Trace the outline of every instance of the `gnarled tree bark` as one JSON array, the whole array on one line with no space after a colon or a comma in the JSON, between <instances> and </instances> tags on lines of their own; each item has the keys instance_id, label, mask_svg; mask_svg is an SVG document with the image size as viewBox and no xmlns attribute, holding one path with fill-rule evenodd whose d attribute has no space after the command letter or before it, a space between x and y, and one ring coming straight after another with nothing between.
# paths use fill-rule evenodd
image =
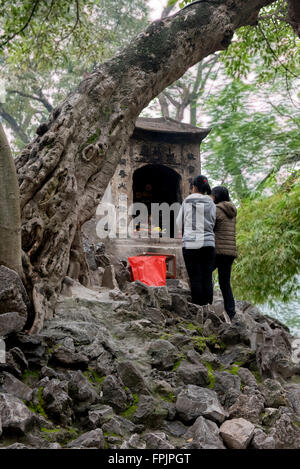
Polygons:
<instances>
[{"instance_id":1,"label":"gnarled tree bark","mask_svg":"<svg viewBox=\"0 0 300 469\"><path fill-rule=\"evenodd\" d=\"M16 162L21 194L23 248L28 255L32 271L26 273L31 279L36 318L30 332L38 332L43 326L44 317L51 318L56 296L60 290L62 281L68 270L71 246L76 232L84 222L92 217L109 181L112 176L133 131L136 119L144 107L165 88L184 74L187 69L207 56L228 46L235 30L241 26L255 24L260 9L275 0L211 0L197 3L171 16L154 22L127 47L114 58L103 64L83 80L75 91L69 95L59 108L54 110L48 123L38 127L38 136L22 153Z\"/></svg>"}]
</instances>

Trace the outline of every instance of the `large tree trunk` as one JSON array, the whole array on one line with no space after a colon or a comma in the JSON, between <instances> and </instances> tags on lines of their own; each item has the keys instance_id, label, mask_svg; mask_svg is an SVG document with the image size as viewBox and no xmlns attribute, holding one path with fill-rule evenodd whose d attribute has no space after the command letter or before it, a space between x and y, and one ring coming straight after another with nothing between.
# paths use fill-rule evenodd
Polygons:
<instances>
[{"instance_id":1,"label":"large tree trunk","mask_svg":"<svg viewBox=\"0 0 300 469\"><path fill-rule=\"evenodd\" d=\"M288 12L290 23L292 26L296 35L300 38L300 1L298 0L288 0Z\"/></svg>"},{"instance_id":2,"label":"large tree trunk","mask_svg":"<svg viewBox=\"0 0 300 469\"><path fill-rule=\"evenodd\" d=\"M199 2L170 17L155 21L115 58L103 64L81 82L76 91L69 95L59 108L54 111L48 125L42 125L38 130L39 135L22 153L16 163L21 193L23 249L27 252L33 269L31 274L27 273L31 277L36 319L30 332L37 332L42 328L44 317L51 318L56 295L60 290L62 281L68 270L70 253L75 233L85 221L92 217L109 181L112 176L133 131L136 119L144 107L165 88L184 74L187 69L208 55L227 47L235 29L243 25L255 24L260 7L270 4L275 0L213 0L206 2Z\"/></svg>"},{"instance_id":3,"label":"large tree trunk","mask_svg":"<svg viewBox=\"0 0 300 469\"><path fill-rule=\"evenodd\" d=\"M21 221L18 183L16 171L13 159L7 139L1 123L0 124L0 265L4 265L15 271L22 276L21 245Z\"/></svg>"}]
</instances>

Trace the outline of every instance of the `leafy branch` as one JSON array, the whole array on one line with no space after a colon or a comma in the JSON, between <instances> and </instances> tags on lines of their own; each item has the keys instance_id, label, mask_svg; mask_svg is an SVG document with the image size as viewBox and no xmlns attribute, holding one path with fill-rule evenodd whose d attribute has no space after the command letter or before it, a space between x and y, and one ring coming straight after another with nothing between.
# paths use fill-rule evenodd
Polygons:
<instances>
[{"instance_id":1,"label":"leafy branch","mask_svg":"<svg viewBox=\"0 0 300 469\"><path fill-rule=\"evenodd\" d=\"M13 39L18 35L25 31L25 30L29 25L37 10L37 8L40 2L40 0L35 0L35 2L31 11L24 25L17 31L8 37L4 35L1 37L0 38L1 39L5 38L3 42L1 43L0 44L0 48L2 48L6 45Z\"/></svg>"}]
</instances>

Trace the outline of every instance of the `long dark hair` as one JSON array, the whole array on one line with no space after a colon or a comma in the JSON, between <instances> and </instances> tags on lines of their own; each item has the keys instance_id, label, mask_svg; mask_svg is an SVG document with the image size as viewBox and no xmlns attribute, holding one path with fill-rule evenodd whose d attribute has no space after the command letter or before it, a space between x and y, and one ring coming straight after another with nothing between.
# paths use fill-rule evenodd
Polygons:
<instances>
[{"instance_id":1,"label":"long dark hair","mask_svg":"<svg viewBox=\"0 0 300 469\"><path fill-rule=\"evenodd\" d=\"M217 186L212 189L212 196L213 194L215 204L217 204L224 201L230 201L229 193L227 188L223 186Z\"/></svg>"},{"instance_id":2,"label":"long dark hair","mask_svg":"<svg viewBox=\"0 0 300 469\"><path fill-rule=\"evenodd\" d=\"M202 194L206 194L209 195L211 194L211 190L210 186L206 177L202 175L199 175L194 178L192 182L192 186L195 186L198 192Z\"/></svg>"}]
</instances>

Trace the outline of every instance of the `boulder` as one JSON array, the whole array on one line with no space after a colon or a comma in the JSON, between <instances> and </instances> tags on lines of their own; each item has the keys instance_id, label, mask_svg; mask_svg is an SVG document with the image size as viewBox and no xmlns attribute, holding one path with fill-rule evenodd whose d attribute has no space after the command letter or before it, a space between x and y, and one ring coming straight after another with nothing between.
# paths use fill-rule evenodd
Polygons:
<instances>
[{"instance_id":1,"label":"boulder","mask_svg":"<svg viewBox=\"0 0 300 469\"><path fill-rule=\"evenodd\" d=\"M5 353L5 363L1 364L0 362L0 370L6 371L12 374L18 378L21 378L25 370L28 369L28 362L24 354L18 347L14 347Z\"/></svg>"},{"instance_id":2,"label":"boulder","mask_svg":"<svg viewBox=\"0 0 300 469\"><path fill-rule=\"evenodd\" d=\"M91 406L98 398L97 394L89 380L83 374L80 370L74 372L70 371L67 373L68 379L68 394L73 400L76 404L75 408L76 412L83 411Z\"/></svg>"},{"instance_id":3,"label":"boulder","mask_svg":"<svg viewBox=\"0 0 300 469\"><path fill-rule=\"evenodd\" d=\"M214 390L217 394L222 405L227 407L227 408L234 404L240 393L240 388L241 382L239 376L233 374L225 371L223 372L218 372L214 372L215 381L214 386Z\"/></svg>"},{"instance_id":4,"label":"boulder","mask_svg":"<svg viewBox=\"0 0 300 469\"><path fill-rule=\"evenodd\" d=\"M132 392L140 394L148 394L149 392L147 386L143 377L141 373L133 362L129 361L123 361L118 363L117 370L123 382Z\"/></svg>"},{"instance_id":5,"label":"boulder","mask_svg":"<svg viewBox=\"0 0 300 469\"><path fill-rule=\"evenodd\" d=\"M261 429L257 428L254 431L254 435L252 440L251 443L251 448L256 449L275 449L275 441L273 437L266 434L265 434Z\"/></svg>"},{"instance_id":6,"label":"boulder","mask_svg":"<svg viewBox=\"0 0 300 469\"><path fill-rule=\"evenodd\" d=\"M159 339L151 342L148 351L151 357L151 364L152 366L161 370L167 370L172 369L175 363L178 358L178 351L176 347L166 340Z\"/></svg>"},{"instance_id":7,"label":"boulder","mask_svg":"<svg viewBox=\"0 0 300 469\"><path fill-rule=\"evenodd\" d=\"M206 367L202 363L196 364L190 363L184 360L180 362L180 364L176 371L177 374L184 384L191 384L199 386L204 386L209 384L208 372Z\"/></svg>"},{"instance_id":8,"label":"boulder","mask_svg":"<svg viewBox=\"0 0 300 469\"><path fill-rule=\"evenodd\" d=\"M51 360L52 364L54 362L62 366L70 368L80 368L84 369L88 367L89 360L87 356L81 353L77 353L63 346L59 346L52 354Z\"/></svg>"},{"instance_id":9,"label":"boulder","mask_svg":"<svg viewBox=\"0 0 300 469\"><path fill-rule=\"evenodd\" d=\"M151 428L158 428L162 424L163 420L167 418L169 412L167 408L164 407L164 402L160 402L160 401L151 396L145 395L141 395L136 409L132 418L133 422L138 424L142 424L146 425Z\"/></svg>"},{"instance_id":10,"label":"boulder","mask_svg":"<svg viewBox=\"0 0 300 469\"><path fill-rule=\"evenodd\" d=\"M164 380L158 380L153 383L153 388L154 392L162 396L170 399L170 396L172 396L174 391L174 390L170 384L170 383Z\"/></svg>"},{"instance_id":11,"label":"boulder","mask_svg":"<svg viewBox=\"0 0 300 469\"><path fill-rule=\"evenodd\" d=\"M0 393L0 413L2 424L3 431L16 434L26 434L26 432L32 428L36 421L34 413L30 411L22 401L18 398L12 395L4 393Z\"/></svg>"},{"instance_id":12,"label":"boulder","mask_svg":"<svg viewBox=\"0 0 300 469\"><path fill-rule=\"evenodd\" d=\"M252 423L242 418L238 418L236 419L228 420L223 423L220 428L220 434L225 443L229 449L246 449L249 445L254 433L255 427Z\"/></svg>"},{"instance_id":13,"label":"boulder","mask_svg":"<svg viewBox=\"0 0 300 469\"><path fill-rule=\"evenodd\" d=\"M292 408L296 415L300 417L300 385L299 383L297 384L290 384L286 385L284 389L286 390L287 398Z\"/></svg>"},{"instance_id":14,"label":"boulder","mask_svg":"<svg viewBox=\"0 0 300 469\"><path fill-rule=\"evenodd\" d=\"M68 394L68 381L60 381L57 379L53 379L45 378L40 382L39 393L39 397L40 401L43 400L40 404L44 404L44 408L46 413L50 417L56 422L65 425L70 425L72 421L73 410L72 409L72 400Z\"/></svg>"},{"instance_id":15,"label":"boulder","mask_svg":"<svg viewBox=\"0 0 300 469\"><path fill-rule=\"evenodd\" d=\"M118 283L116 279L115 269L113 265L108 265L110 266L105 267L104 274L103 272L102 282L101 286L104 287L108 288L112 290L117 289L119 288Z\"/></svg>"},{"instance_id":16,"label":"boulder","mask_svg":"<svg viewBox=\"0 0 300 469\"><path fill-rule=\"evenodd\" d=\"M56 371L52 368L45 366L41 369L40 375L41 377L42 378L46 377L51 378L58 378L58 375Z\"/></svg>"},{"instance_id":17,"label":"boulder","mask_svg":"<svg viewBox=\"0 0 300 469\"><path fill-rule=\"evenodd\" d=\"M174 420L176 416L176 410L175 403L163 400L161 401L160 402L161 407L163 410L163 412L167 411L166 419L170 421Z\"/></svg>"},{"instance_id":18,"label":"boulder","mask_svg":"<svg viewBox=\"0 0 300 469\"><path fill-rule=\"evenodd\" d=\"M167 431L169 434L175 437L182 437L187 431L188 427L183 424L182 422L178 421L174 421L168 422L170 421L166 421L163 423L162 430L163 430Z\"/></svg>"},{"instance_id":19,"label":"boulder","mask_svg":"<svg viewBox=\"0 0 300 469\"><path fill-rule=\"evenodd\" d=\"M152 432L144 434L143 439L145 440L147 449L164 449L168 450L175 449L175 448L167 439L167 435L163 432Z\"/></svg>"},{"instance_id":20,"label":"boulder","mask_svg":"<svg viewBox=\"0 0 300 469\"><path fill-rule=\"evenodd\" d=\"M189 314L193 322L199 323L199 324L203 325L203 307L199 305L196 305L192 303L188 302L188 306Z\"/></svg>"},{"instance_id":21,"label":"boulder","mask_svg":"<svg viewBox=\"0 0 300 469\"><path fill-rule=\"evenodd\" d=\"M265 399L265 403L266 407L278 408L281 406L286 406L288 403L286 390L281 386L280 382L273 379L266 379L259 387L260 390Z\"/></svg>"},{"instance_id":22,"label":"boulder","mask_svg":"<svg viewBox=\"0 0 300 469\"><path fill-rule=\"evenodd\" d=\"M180 392L177 398L176 405L176 409L181 419L185 422L193 422L197 417L202 416L219 423L223 422L227 416L226 412L222 407L219 401L216 393L212 390L192 385L188 385L185 389Z\"/></svg>"},{"instance_id":23,"label":"boulder","mask_svg":"<svg viewBox=\"0 0 300 469\"><path fill-rule=\"evenodd\" d=\"M172 293L171 295L172 307L172 311L173 311L180 317L187 319L192 319L193 315L190 311L189 304L186 297L183 296L177 293Z\"/></svg>"},{"instance_id":24,"label":"boulder","mask_svg":"<svg viewBox=\"0 0 300 469\"><path fill-rule=\"evenodd\" d=\"M0 375L0 392L6 393L14 396L22 400L29 402L32 397L32 390L25 384L19 380L11 374L3 371Z\"/></svg>"},{"instance_id":25,"label":"boulder","mask_svg":"<svg viewBox=\"0 0 300 469\"><path fill-rule=\"evenodd\" d=\"M299 364L300 362L300 338L294 338L291 343L292 352L291 357L292 362L296 364Z\"/></svg>"},{"instance_id":26,"label":"boulder","mask_svg":"<svg viewBox=\"0 0 300 469\"><path fill-rule=\"evenodd\" d=\"M25 445L21 443L14 443L10 445L0 449L16 450L15 449L19 450L30 449L35 449L27 445Z\"/></svg>"},{"instance_id":27,"label":"boulder","mask_svg":"<svg viewBox=\"0 0 300 469\"><path fill-rule=\"evenodd\" d=\"M222 342L228 345L244 344L248 346L250 345L249 331L243 317L241 316L235 318L231 324L223 323L218 330L219 335Z\"/></svg>"},{"instance_id":28,"label":"boulder","mask_svg":"<svg viewBox=\"0 0 300 469\"><path fill-rule=\"evenodd\" d=\"M216 423L201 416L196 419L194 423L184 435L185 440L188 441L193 440L188 444L188 449L226 449L220 436L220 432L218 427Z\"/></svg>"},{"instance_id":29,"label":"boulder","mask_svg":"<svg viewBox=\"0 0 300 469\"><path fill-rule=\"evenodd\" d=\"M4 337L12 333L15 333L20 331L23 329L26 322L26 316L20 314L16 312L9 312L1 314L0 315L0 336Z\"/></svg>"},{"instance_id":30,"label":"boulder","mask_svg":"<svg viewBox=\"0 0 300 469\"><path fill-rule=\"evenodd\" d=\"M164 326L166 322L165 316L161 311L159 308L154 308L148 307L150 308L146 308L143 312L143 317L148 320L157 325L158 324L162 326Z\"/></svg>"},{"instance_id":31,"label":"boulder","mask_svg":"<svg viewBox=\"0 0 300 469\"><path fill-rule=\"evenodd\" d=\"M30 335L27 333L22 332L17 334L17 342L19 347L26 356L29 364L33 364L38 368L44 365L47 365L48 358L46 352L48 347L44 340L42 336L38 335Z\"/></svg>"},{"instance_id":32,"label":"boulder","mask_svg":"<svg viewBox=\"0 0 300 469\"><path fill-rule=\"evenodd\" d=\"M299 449L300 445L300 434L299 421L290 413L285 408L281 408L279 414L278 418L273 425L272 429L270 431L269 436L273 438L275 442L275 449Z\"/></svg>"},{"instance_id":33,"label":"boulder","mask_svg":"<svg viewBox=\"0 0 300 469\"><path fill-rule=\"evenodd\" d=\"M110 405L117 411L120 412L125 411L127 407L128 400L126 392L125 392L123 383L115 376L110 375L105 378L103 385L103 395L102 399L103 403Z\"/></svg>"},{"instance_id":34,"label":"boulder","mask_svg":"<svg viewBox=\"0 0 300 469\"><path fill-rule=\"evenodd\" d=\"M297 365L292 360L291 336L281 324L274 321L273 319L270 325L270 321L265 320L260 326L261 342L257 347L256 354L256 360L262 376L266 378L277 379L280 377L286 379L294 375L299 370Z\"/></svg>"},{"instance_id":35,"label":"boulder","mask_svg":"<svg viewBox=\"0 0 300 469\"><path fill-rule=\"evenodd\" d=\"M98 427L100 427L112 418L114 414L113 408L107 405L98 405L96 406L91 406L91 410L89 410L88 415L88 419L90 426L94 429Z\"/></svg>"},{"instance_id":36,"label":"boulder","mask_svg":"<svg viewBox=\"0 0 300 469\"><path fill-rule=\"evenodd\" d=\"M214 305L206 305L202 307L203 313L203 315L204 327L206 322L206 327L212 331L209 334L218 332L220 327L223 323L223 321L220 316L216 313Z\"/></svg>"},{"instance_id":37,"label":"boulder","mask_svg":"<svg viewBox=\"0 0 300 469\"><path fill-rule=\"evenodd\" d=\"M97 360L96 367L96 371L99 376L104 377L102 376L107 376L113 374L116 370L116 366L114 361L114 357L111 353L106 350L104 350L99 356Z\"/></svg>"},{"instance_id":38,"label":"boulder","mask_svg":"<svg viewBox=\"0 0 300 469\"><path fill-rule=\"evenodd\" d=\"M30 306L30 302L27 294L23 284L18 274L14 271L2 265L0 267L0 315L4 313L13 312L17 312L21 316L27 319L28 310Z\"/></svg>"},{"instance_id":39,"label":"boulder","mask_svg":"<svg viewBox=\"0 0 300 469\"><path fill-rule=\"evenodd\" d=\"M128 440L123 441L122 445L121 445L120 449L146 449L146 443L142 440L141 436L135 433L134 434L130 436Z\"/></svg>"},{"instance_id":40,"label":"boulder","mask_svg":"<svg viewBox=\"0 0 300 469\"><path fill-rule=\"evenodd\" d=\"M67 444L67 448L87 448L104 449L105 442L103 432L101 429L97 428L81 435L81 436L72 441Z\"/></svg>"},{"instance_id":41,"label":"boulder","mask_svg":"<svg viewBox=\"0 0 300 469\"><path fill-rule=\"evenodd\" d=\"M130 275L129 271L124 264L114 257L112 257L112 263L114 267L115 273L115 277L118 284L118 287L123 291L126 287L128 282L130 282Z\"/></svg>"},{"instance_id":42,"label":"boulder","mask_svg":"<svg viewBox=\"0 0 300 469\"><path fill-rule=\"evenodd\" d=\"M265 401L263 395L258 391L252 388L245 387L243 393L239 395L234 404L229 408L229 412L230 418L236 418L240 417L244 419L248 420L253 423L259 423L261 420L261 415L264 409L264 405Z\"/></svg>"},{"instance_id":43,"label":"boulder","mask_svg":"<svg viewBox=\"0 0 300 469\"><path fill-rule=\"evenodd\" d=\"M243 385L245 385L251 387L257 388L257 384L255 376L253 375L249 369L241 367L239 367L238 371L238 375Z\"/></svg>"},{"instance_id":44,"label":"boulder","mask_svg":"<svg viewBox=\"0 0 300 469\"><path fill-rule=\"evenodd\" d=\"M170 295L166 286L156 287L158 286L148 286L138 280L137 281L129 283L126 288L126 292L131 300L133 307L137 308L141 310L151 307L160 309L161 308L170 309L172 304L172 299Z\"/></svg>"},{"instance_id":45,"label":"boulder","mask_svg":"<svg viewBox=\"0 0 300 469\"><path fill-rule=\"evenodd\" d=\"M267 408L269 407L265 408L262 417L262 422L263 426L267 427L271 427L274 423L278 417L279 412L278 409L274 408Z\"/></svg>"},{"instance_id":46,"label":"boulder","mask_svg":"<svg viewBox=\"0 0 300 469\"><path fill-rule=\"evenodd\" d=\"M250 368L252 364L256 366L256 352L248 347L238 344L233 347L227 348L223 354L218 356L218 358L221 363L225 368L229 368L235 363L239 363L240 367Z\"/></svg>"},{"instance_id":47,"label":"boulder","mask_svg":"<svg viewBox=\"0 0 300 469\"><path fill-rule=\"evenodd\" d=\"M129 435L135 432L136 430L136 425L129 420L120 416L113 416L110 420L103 424L102 428L103 432L108 433L116 434L121 436L124 437Z\"/></svg>"}]
</instances>

